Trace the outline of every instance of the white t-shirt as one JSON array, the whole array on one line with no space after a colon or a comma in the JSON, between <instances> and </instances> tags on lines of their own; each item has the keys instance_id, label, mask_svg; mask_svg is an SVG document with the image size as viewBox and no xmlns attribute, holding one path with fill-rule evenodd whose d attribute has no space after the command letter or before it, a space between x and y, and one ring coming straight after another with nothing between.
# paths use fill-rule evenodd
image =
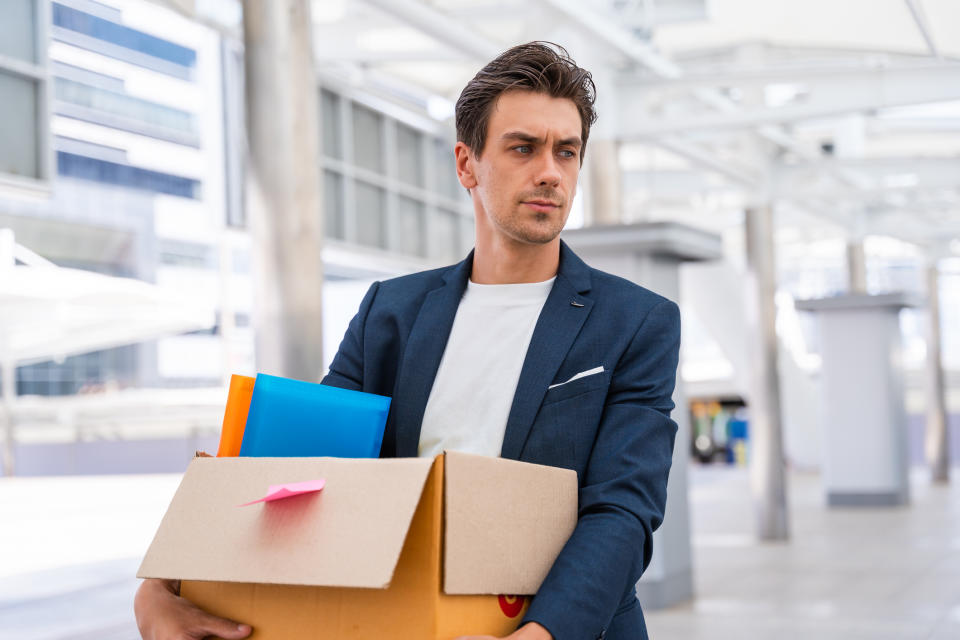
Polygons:
<instances>
[{"instance_id":1,"label":"white t-shirt","mask_svg":"<svg viewBox=\"0 0 960 640\"><path fill-rule=\"evenodd\" d=\"M483 285L469 282L459 305L445 350L425 409L421 430L418 455L431 458L446 449L490 456L500 456L507 421L524 360L538 317L556 278L552 278L544 282L500 285Z\"/></svg>"}]
</instances>

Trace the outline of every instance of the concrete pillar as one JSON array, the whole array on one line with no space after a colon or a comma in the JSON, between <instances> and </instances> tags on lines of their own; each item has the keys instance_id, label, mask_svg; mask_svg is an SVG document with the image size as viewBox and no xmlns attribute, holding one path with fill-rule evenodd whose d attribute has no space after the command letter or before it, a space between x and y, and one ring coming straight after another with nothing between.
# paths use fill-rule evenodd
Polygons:
<instances>
[{"instance_id":1,"label":"concrete pillar","mask_svg":"<svg viewBox=\"0 0 960 640\"><path fill-rule=\"evenodd\" d=\"M249 0L244 3L244 27L247 129L249 148L247 214L251 232L257 369L263 372L314 381L323 373L321 316L322 264L320 256L323 228L319 173L317 88L311 40L310 0Z\"/></svg>"},{"instance_id":2,"label":"concrete pillar","mask_svg":"<svg viewBox=\"0 0 960 640\"><path fill-rule=\"evenodd\" d=\"M852 294L867 294L866 263L865 253L862 239L856 240L849 240L846 247L846 253L848 272L848 292Z\"/></svg>"},{"instance_id":3,"label":"concrete pillar","mask_svg":"<svg viewBox=\"0 0 960 640\"><path fill-rule=\"evenodd\" d=\"M13 405L16 392L16 367L12 361L0 362L0 375L2 379L2 414L3 433L2 454L3 476L13 476L15 472L15 429L13 409Z\"/></svg>"},{"instance_id":4,"label":"concrete pillar","mask_svg":"<svg viewBox=\"0 0 960 640\"><path fill-rule=\"evenodd\" d=\"M745 221L748 279L748 328L754 338L751 344L751 367L749 404L750 477L755 509L757 533L760 540L786 540L789 536L789 531L778 367L777 363L778 347L775 325L776 317L775 299L776 279L773 208L769 205L748 208L745 213Z\"/></svg>"},{"instance_id":5,"label":"concrete pillar","mask_svg":"<svg viewBox=\"0 0 960 640\"><path fill-rule=\"evenodd\" d=\"M589 141L586 163L588 168L590 204L588 223L592 225L608 225L622 223L622 197L621 174L619 166L619 142L613 139L592 140Z\"/></svg>"},{"instance_id":6,"label":"concrete pillar","mask_svg":"<svg viewBox=\"0 0 960 640\"><path fill-rule=\"evenodd\" d=\"M925 447L932 480L939 483L949 482L949 438L945 394L945 381L941 355L941 335L939 289L939 276L937 262L934 258L927 267L926 274L927 285L928 329L926 368L927 407L926 438Z\"/></svg>"},{"instance_id":7,"label":"concrete pillar","mask_svg":"<svg viewBox=\"0 0 960 640\"><path fill-rule=\"evenodd\" d=\"M620 135L616 120L610 117L600 117L591 128L586 150L585 162L580 175L581 193L584 198L584 226L619 224L625 222L623 217L622 174L619 163ZM567 21L560 21L555 24L545 25L546 31L543 36L545 40L562 44L581 67L591 70L594 83L597 88L595 109L600 114L613 114L619 102L617 75L596 45L595 39L574 24Z\"/></svg>"},{"instance_id":8,"label":"concrete pillar","mask_svg":"<svg viewBox=\"0 0 960 640\"><path fill-rule=\"evenodd\" d=\"M0 461L3 467L3 475L12 476L14 472L14 431L13 404L16 393L16 369L15 362L9 352L13 345L5 344L7 336L0 334L0 389L0 425L2 429L0 448ZM15 248L15 240L13 231L9 229L0 229L0 279L11 277L15 264L14 252Z\"/></svg>"},{"instance_id":9,"label":"concrete pillar","mask_svg":"<svg viewBox=\"0 0 960 640\"><path fill-rule=\"evenodd\" d=\"M817 312L822 359L821 384L824 433L823 478L828 505L844 507L857 506L894 506L908 504L909 498L907 421L905 405L903 351L898 314L902 308L918 305L912 296L901 293L880 295L851 295L796 302L796 309Z\"/></svg>"},{"instance_id":10,"label":"concrete pillar","mask_svg":"<svg viewBox=\"0 0 960 640\"><path fill-rule=\"evenodd\" d=\"M565 231L562 237L590 266L621 276L678 302L680 298L679 267L682 262L720 259L722 252L721 240L718 235L674 223L651 223L594 227ZM664 608L693 598L693 588L688 497L688 469L690 434L689 413L683 381L678 372L676 388L673 397L676 408L671 415L678 427L668 487L665 521L654 534L652 561L636 587L638 598L646 610Z\"/></svg>"}]
</instances>

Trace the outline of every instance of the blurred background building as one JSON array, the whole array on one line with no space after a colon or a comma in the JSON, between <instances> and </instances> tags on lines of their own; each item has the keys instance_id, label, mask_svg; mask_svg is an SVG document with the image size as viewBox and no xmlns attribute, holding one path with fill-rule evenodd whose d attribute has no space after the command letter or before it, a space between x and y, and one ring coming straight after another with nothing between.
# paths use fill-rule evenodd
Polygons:
<instances>
[{"instance_id":1,"label":"blurred background building","mask_svg":"<svg viewBox=\"0 0 960 640\"><path fill-rule=\"evenodd\" d=\"M960 4L951 0L815 0L804 2L733 0L278 0L275 4L229 0L7 0L0 4L0 324L4 480L0 484L0 555L38 535L34 504L59 493L81 503L85 494L55 489L51 475L100 488L130 483L121 504L154 504L125 541L103 546L93 526L73 554L25 553L0 576L0 638L6 620L19 638L130 637L126 574L160 516L177 476L75 477L181 472L194 450L215 448L229 375L265 369L266 291L279 281L315 283L323 365L327 364L370 282L458 261L473 247L473 210L453 171L453 107L461 88L483 64L513 44L539 39L561 43L597 80L599 113L565 238L599 265L680 300L684 324L677 416L681 431L671 488L673 522L651 569L645 604L687 606L651 620L672 637L728 637L697 616L755 611L711 596L735 568L716 557L751 563L761 539L790 539L795 551L810 537L813 526L883 526L909 548L924 522L947 528L926 541L957 574L960 515L956 490L942 484L960 453ZM251 38L252 6L304 10L313 81L307 86L316 134L316 207L285 212L283 220L313 220L320 274L273 271L261 230L281 217L260 210L250 188L270 154L250 131L291 98L270 92L250 62L273 63ZM926 608L874 627L818 596L844 589L791 576L790 555L769 560L786 577L770 619L745 637L788 636L776 621L808 613L854 637L949 637L960 632L960 591L933 580ZM44 597L66 597L53 585L92 577L116 586L92 591L92 607L113 612L45 627L36 620ZM139 280L138 300L183 311L179 317L138 327L117 278ZM70 301L72 269L102 275L82 301ZM901 504L901 521L884 511L847 517L830 506ZM846 470L891 481L890 490L850 484ZM862 314L837 335L837 306ZM69 318L93 311L89 340ZM40 271L62 287L23 284ZM103 523L116 517L108 502L95 502ZM874 556L849 569L865 578ZM323 374L288 370L271 372L317 379ZM797 597L809 608L775 607ZM835 544L865 544L874 532ZM277 140L278 164L292 151ZM845 441L836 435L863 420Z\"/></svg>"}]
</instances>

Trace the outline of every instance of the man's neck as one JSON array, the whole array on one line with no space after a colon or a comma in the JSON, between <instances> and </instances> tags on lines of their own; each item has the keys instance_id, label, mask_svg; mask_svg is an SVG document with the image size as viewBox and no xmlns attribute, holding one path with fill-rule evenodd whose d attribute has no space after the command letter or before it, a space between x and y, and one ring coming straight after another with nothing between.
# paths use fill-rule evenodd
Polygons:
<instances>
[{"instance_id":1,"label":"man's neck","mask_svg":"<svg viewBox=\"0 0 960 640\"><path fill-rule=\"evenodd\" d=\"M548 280L556 275L559 267L559 238L542 245L536 245L509 241L497 240L485 242L478 238L474 253L471 281L478 284L513 284L539 282Z\"/></svg>"}]
</instances>

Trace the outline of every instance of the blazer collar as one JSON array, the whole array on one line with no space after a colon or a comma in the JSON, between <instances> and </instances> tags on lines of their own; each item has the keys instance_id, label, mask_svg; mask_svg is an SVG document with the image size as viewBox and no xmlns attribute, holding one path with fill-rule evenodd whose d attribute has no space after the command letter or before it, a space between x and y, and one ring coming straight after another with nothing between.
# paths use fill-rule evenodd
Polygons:
<instances>
[{"instance_id":1,"label":"blazer collar","mask_svg":"<svg viewBox=\"0 0 960 640\"><path fill-rule=\"evenodd\" d=\"M560 260L558 270L558 275L566 278L575 291L579 293L585 293L591 290L591 282L590 267L583 262L569 247L562 239L560 242Z\"/></svg>"},{"instance_id":2,"label":"blazer collar","mask_svg":"<svg viewBox=\"0 0 960 640\"><path fill-rule=\"evenodd\" d=\"M590 269L561 239L559 267L556 280L539 317L523 366L509 416L501 456L518 459L544 395L592 307L593 301L580 295L591 289ZM443 272L443 284L427 293L410 333L404 352L394 393L396 448L397 457L415 457L418 452L421 425L426 406L462 296L472 271L473 255L473 250L464 260Z\"/></svg>"},{"instance_id":3,"label":"blazer collar","mask_svg":"<svg viewBox=\"0 0 960 640\"><path fill-rule=\"evenodd\" d=\"M590 267L580 259L564 241L560 239L560 253L558 271L558 275L566 278L578 293L588 292L591 288ZM464 260L445 270L442 276L443 281L448 285L453 285L461 295L466 288L472 269L474 252L472 249Z\"/></svg>"}]
</instances>

